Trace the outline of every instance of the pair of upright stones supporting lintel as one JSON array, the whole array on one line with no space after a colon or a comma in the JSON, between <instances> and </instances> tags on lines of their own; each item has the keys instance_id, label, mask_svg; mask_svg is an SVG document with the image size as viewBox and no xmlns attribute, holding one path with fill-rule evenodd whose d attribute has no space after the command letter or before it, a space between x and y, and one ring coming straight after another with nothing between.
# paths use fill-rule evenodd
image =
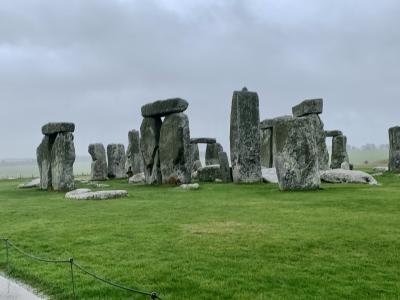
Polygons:
<instances>
[{"instance_id":1,"label":"pair of upright stones supporting lintel","mask_svg":"<svg viewBox=\"0 0 400 300\"><path fill-rule=\"evenodd\" d=\"M125 148L123 144L109 144L107 147L107 158L106 156L106 152L103 144L99 143L89 144L88 151L92 158L91 169L91 180L105 180L108 178L126 178L126 172L125 167L126 161Z\"/></svg>"},{"instance_id":2,"label":"pair of upright stones supporting lintel","mask_svg":"<svg viewBox=\"0 0 400 300\"><path fill-rule=\"evenodd\" d=\"M191 141L191 152L193 167L197 167L198 165L197 161L200 161L199 151L198 144L206 144L205 164L208 165L212 165L219 164L219 152L223 152L223 148L221 144L216 142L216 138L210 138L202 137L200 138L192 138Z\"/></svg>"},{"instance_id":3,"label":"pair of upright stones supporting lintel","mask_svg":"<svg viewBox=\"0 0 400 300\"><path fill-rule=\"evenodd\" d=\"M42 133L45 135L42 140L36 151L41 183L40 182L41 189L46 190L66 191L74 188L73 166L75 159L75 153L73 133L75 129L75 125L72 123L63 123L48 123L42 127Z\"/></svg>"},{"instance_id":4,"label":"pair of upright stones supporting lintel","mask_svg":"<svg viewBox=\"0 0 400 300\"><path fill-rule=\"evenodd\" d=\"M188 102L180 98L174 98L170 99L157 101L142 106L141 111L144 118L141 125L140 132L140 147L143 158L146 183L151 184L170 183L168 184L190 183L191 179L191 167L190 136L189 121L187 115L183 113L188 108ZM165 117L162 122L162 117Z\"/></svg>"}]
</instances>

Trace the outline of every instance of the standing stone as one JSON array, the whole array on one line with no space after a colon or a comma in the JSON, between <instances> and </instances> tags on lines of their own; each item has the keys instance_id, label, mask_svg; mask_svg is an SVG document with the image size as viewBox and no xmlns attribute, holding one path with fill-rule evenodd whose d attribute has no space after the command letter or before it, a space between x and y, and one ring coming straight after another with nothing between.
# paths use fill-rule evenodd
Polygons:
<instances>
[{"instance_id":1,"label":"standing stone","mask_svg":"<svg viewBox=\"0 0 400 300\"><path fill-rule=\"evenodd\" d=\"M95 144L90 144L88 148L88 151L92 158L91 169L91 180L97 181L98 180L106 180L107 178L107 161L105 149L103 145L104 144L97 143Z\"/></svg>"},{"instance_id":2,"label":"standing stone","mask_svg":"<svg viewBox=\"0 0 400 300\"><path fill-rule=\"evenodd\" d=\"M143 172L144 167L143 166L143 160L142 155L140 149L140 142L139 131L135 130L132 130L128 132L128 142L129 142L126 154L126 169L127 173L132 173L132 175L134 175Z\"/></svg>"},{"instance_id":3,"label":"standing stone","mask_svg":"<svg viewBox=\"0 0 400 300\"><path fill-rule=\"evenodd\" d=\"M125 165L126 163L125 148L123 144L109 144L107 147L108 169L108 177L111 178L126 178Z\"/></svg>"},{"instance_id":4,"label":"standing stone","mask_svg":"<svg viewBox=\"0 0 400 300\"><path fill-rule=\"evenodd\" d=\"M276 150L274 158L275 165L279 182L279 187L281 191L296 190L312 190L320 188L320 181L318 157L318 150L312 128L313 126L312 121L308 118L293 118L276 124L274 128L274 137Z\"/></svg>"},{"instance_id":5,"label":"standing stone","mask_svg":"<svg viewBox=\"0 0 400 300\"><path fill-rule=\"evenodd\" d=\"M259 125L260 121L259 116L259 101L257 93L247 91L247 89L243 87L242 91L236 91L233 93L232 102L230 124L230 149L232 169L233 179L234 182L246 182L244 183L261 182L260 146L260 134Z\"/></svg>"},{"instance_id":6,"label":"standing stone","mask_svg":"<svg viewBox=\"0 0 400 300\"><path fill-rule=\"evenodd\" d=\"M340 169L343 162L349 162L349 160L347 152L347 140L346 136L342 135L340 135L338 136L333 137L332 142L332 149L331 164L331 168L334 169Z\"/></svg>"},{"instance_id":7,"label":"standing stone","mask_svg":"<svg viewBox=\"0 0 400 300\"><path fill-rule=\"evenodd\" d=\"M206 147L205 162L206 165L211 165L218 164L219 162L219 153L223 151L223 148L221 144L219 143L208 143Z\"/></svg>"},{"instance_id":8,"label":"standing stone","mask_svg":"<svg viewBox=\"0 0 400 300\"><path fill-rule=\"evenodd\" d=\"M228 183L228 182L232 182L232 174L231 169L229 165L229 162L228 157L226 152L219 152L219 160L221 179L222 181Z\"/></svg>"},{"instance_id":9,"label":"standing stone","mask_svg":"<svg viewBox=\"0 0 400 300\"><path fill-rule=\"evenodd\" d=\"M191 155L190 138L189 121L187 116L183 113L175 113L166 116L160 130L159 150L160 156L160 165L162 177L162 183L169 184L185 184L191 182L191 161L192 163Z\"/></svg>"},{"instance_id":10,"label":"standing stone","mask_svg":"<svg viewBox=\"0 0 400 300\"><path fill-rule=\"evenodd\" d=\"M319 116L320 115L315 114L311 114L306 116L312 123L313 132L316 139L317 148L318 152L318 157L320 170L325 170L329 169L329 154L326 143L326 138L324 129L324 125L322 121Z\"/></svg>"},{"instance_id":11,"label":"standing stone","mask_svg":"<svg viewBox=\"0 0 400 300\"><path fill-rule=\"evenodd\" d=\"M197 171L198 167L198 163L195 162L200 161L200 157L198 144L196 143L192 143L190 144L191 160L191 166L192 164L191 170L193 171ZM200 168L201 166L201 161L200 163Z\"/></svg>"},{"instance_id":12,"label":"standing stone","mask_svg":"<svg viewBox=\"0 0 400 300\"><path fill-rule=\"evenodd\" d=\"M159 148L160 132L162 123L161 118L144 118L141 125L140 130L140 147L142 154L144 165L144 170L147 184L161 184L162 180L160 168L159 152Z\"/></svg>"},{"instance_id":13,"label":"standing stone","mask_svg":"<svg viewBox=\"0 0 400 300\"><path fill-rule=\"evenodd\" d=\"M272 132L272 128L268 128L264 129L260 129L260 154L261 166L267 168L272 168L273 166L273 145Z\"/></svg>"},{"instance_id":14,"label":"standing stone","mask_svg":"<svg viewBox=\"0 0 400 300\"><path fill-rule=\"evenodd\" d=\"M74 189L74 185L73 166L75 158L74 138L72 132L61 132L63 133L58 133L51 150L51 166L52 186L54 190L59 191L68 191Z\"/></svg>"},{"instance_id":15,"label":"standing stone","mask_svg":"<svg viewBox=\"0 0 400 300\"><path fill-rule=\"evenodd\" d=\"M40 187L44 190L51 189L52 185L51 166L51 147L52 145L50 141L50 137L48 136L44 136L41 143L37 148L36 155L37 153L37 160L39 168L40 178Z\"/></svg>"},{"instance_id":16,"label":"standing stone","mask_svg":"<svg viewBox=\"0 0 400 300\"><path fill-rule=\"evenodd\" d=\"M396 126L389 129L389 163L388 167L390 172L399 173L400 173L400 127Z\"/></svg>"}]
</instances>

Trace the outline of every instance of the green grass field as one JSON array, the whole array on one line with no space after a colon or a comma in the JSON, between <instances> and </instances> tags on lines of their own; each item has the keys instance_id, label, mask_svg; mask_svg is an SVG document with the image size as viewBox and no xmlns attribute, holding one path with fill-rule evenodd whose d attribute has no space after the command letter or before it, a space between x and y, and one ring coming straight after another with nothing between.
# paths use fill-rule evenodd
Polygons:
<instances>
[{"instance_id":1,"label":"green grass field","mask_svg":"<svg viewBox=\"0 0 400 300\"><path fill-rule=\"evenodd\" d=\"M101 201L67 201L62 193L15 189L19 180L0 181L0 237L6 237L28 252L55 259L74 257L78 263L100 275L128 286L150 291L156 290L164 299L400 299L400 177L389 174L378 178L382 186L348 185L324 185L322 190L315 192L279 192L275 184L244 185L224 184L202 184L199 191L184 191L174 187L129 186L125 181L109 181L112 189L129 189L129 198ZM34 262L11 250L11 276L20 279L48 295L52 299L71 299L72 292L68 265L56 265ZM150 299L113 288L76 272L78 299ZM0 270L6 271L6 255L3 248L0 252Z\"/></svg>"}]
</instances>

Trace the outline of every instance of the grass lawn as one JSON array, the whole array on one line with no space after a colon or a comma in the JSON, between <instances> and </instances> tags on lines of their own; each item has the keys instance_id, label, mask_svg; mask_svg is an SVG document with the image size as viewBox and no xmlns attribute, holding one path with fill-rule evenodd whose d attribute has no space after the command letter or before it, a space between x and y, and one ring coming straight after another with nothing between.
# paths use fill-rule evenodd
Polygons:
<instances>
[{"instance_id":1,"label":"grass lawn","mask_svg":"<svg viewBox=\"0 0 400 300\"><path fill-rule=\"evenodd\" d=\"M15 187L20 181L0 181L0 237L6 237L28 252L55 259L74 257L78 263L100 275L130 287L151 291L156 290L163 299L374 299L400 299L400 177L389 174L378 178L382 186L348 185L324 185L322 190L315 192L279 192L275 184L244 185L224 184L202 184L199 191L184 191L174 187L129 186L125 181L110 181L111 189L129 189L129 198L102 201L74 201L64 199L64 194L34 190L19 190ZM10 276L21 279L54 299L70 299L72 294L68 265L57 265L34 262L11 250L11 269ZM78 299L150 299L113 288L75 271ZM6 271L5 252L2 248L0 252L0 270Z\"/></svg>"}]
</instances>

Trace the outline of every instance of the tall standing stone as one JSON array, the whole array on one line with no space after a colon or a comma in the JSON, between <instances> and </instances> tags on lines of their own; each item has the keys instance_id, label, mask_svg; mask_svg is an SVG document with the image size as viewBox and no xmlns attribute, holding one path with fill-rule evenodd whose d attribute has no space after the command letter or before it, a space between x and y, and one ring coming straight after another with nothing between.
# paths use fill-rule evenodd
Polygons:
<instances>
[{"instance_id":1,"label":"tall standing stone","mask_svg":"<svg viewBox=\"0 0 400 300\"><path fill-rule=\"evenodd\" d=\"M74 138L72 132L63 132L58 134L55 140L51 150L51 156L52 160L51 163L52 185L53 189L59 191L68 191L74 189L74 185L73 166L75 158Z\"/></svg>"},{"instance_id":2,"label":"tall standing stone","mask_svg":"<svg viewBox=\"0 0 400 300\"><path fill-rule=\"evenodd\" d=\"M208 143L206 147L205 162L206 165L211 165L218 164L219 162L219 153L223 151L223 148L221 144L219 143Z\"/></svg>"},{"instance_id":3,"label":"tall standing stone","mask_svg":"<svg viewBox=\"0 0 400 300\"><path fill-rule=\"evenodd\" d=\"M332 149L331 164L331 168L334 169L340 169L342 164L345 162L349 163L349 160L347 152L347 140L346 136L342 135L339 135L332 138Z\"/></svg>"},{"instance_id":4,"label":"tall standing stone","mask_svg":"<svg viewBox=\"0 0 400 300\"><path fill-rule=\"evenodd\" d=\"M125 168L126 161L125 148L123 144L109 144L107 147L108 169L108 177L111 178L125 178L127 177L126 173Z\"/></svg>"},{"instance_id":5,"label":"tall standing stone","mask_svg":"<svg viewBox=\"0 0 400 300\"><path fill-rule=\"evenodd\" d=\"M97 144L90 144L88 148L88 151L92 158L91 169L91 180L106 180L107 178L107 171L108 173L107 162L106 153L103 144L99 143L95 143Z\"/></svg>"},{"instance_id":6,"label":"tall standing stone","mask_svg":"<svg viewBox=\"0 0 400 300\"><path fill-rule=\"evenodd\" d=\"M191 158L191 162L192 168L191 166L192 171L197 171L197 170L199 166L198 162L200 161L200 157L199 148L197 143L191 143L190 146ZM200 163L200 168L201 166L201 161Z\"/></svg>"},{"instance_id":7,"label":"tall standing stone","mask_svg":"<svg viewBox=\"0 0 400 300\"><path fill-rule=\"evenodd\" d=\"M389 129L389 163L388 167L390 172L399 173L400 173L400 127L396 126Z\"/></svg>"},{"instance_id":8,"label":"tall standing stone","mask_svg":"<svg viewBox=\"0 0 400 300\"><path fill-rule=\"evenodd\" d=\"M259 116L259 101L257 93L253 92L249 92L245 87L240 91L233 92L230 125L230 149L232 169L233 179L234 182L246 182L244 183L261 182L260 146L260 136L259 125L260 121Z\"/></svg>"},{"instance_id":9,"label":"tall standing stone","mask_svg":"<svg viewBox=\"0 0 400 300\"><path fill-rule=\"evenodd\" d=\"M75 159L75 153L73 133L75 126L73 123L61 122L56 123L47 123L42 128L42 132L45 136L37 149L37 160L40 173L41 189L60 191L72 190L74 186L73 166Z\"/></svg>"},{"instance_id":10,"label":"tall standing stone","mask_svg":"<svg viewBox=\"0 0 400 300\"><path fill-rule=\"evenodd\" d=\"M260 156L261 166L267 168L272 168L273 166L273 153L272 128L267 128L265 129L260 129Z\"/></svg>"},{"instance_id":11,"label":"tall standing stone","mask_svg":"<svg viewBox=\"0 0 400 300\"><path fill-rule=\"evenodd\" d=\"M274 137L276 150L274 160L279 183L279 188L284 191L291 190L312 190L320 188L320 180L318 156L318 152L314 134L312 129L313 127L312 121L308 118L301 117L287 120L276 124L274 128Z\"/></svg>"},{"instance_id":12,"label":"tall standing stone","mask_svg":"<svg viewBox=\"0 0 400 300\"><path fill-rule=\"evenodd\" d=\"M232 174L231 169L229 165L229 162L228 157L226 152L219 152L219 162L220 168L221 180L226 183L231 182L232 182Z\"/></svg>"},{"instance_id":13,"label":"tall standing stone","mask_svg":"<svg viewBox=\"0 0 400 300\"><path fill-rule=\"evenodd\" d=\"M190 183L191 179L191 167L190 138L189 121L187 116L183 113L174 113L166 116L160 130L159 150L160 158L160 166L162 177L162 183L171 184L171 183L178 184L183 184Z\"/></svg>"},{"instance_id":14,"label":"tall standing stone","mask_svg":"<svg viewBox=\"0 0 400 300\"><path fill-rule=\"evenodd\" d=\"M144 164L144 168L146 180L146 184L161 184L162 180L160 167L159 148L160 132L162 123L161 118L157 117L145 117L142 122L140 129L140 147L142 154Z\"/></svg>"},{"instance_id":15,"label":"tall standing stone","mask_svg":"<svg viewBox=\"0 0 400 300\"><path fill-rule=\"evenodd\" d=\"M140 149L140 140L139 131L135 130L132 130L128 132L128 146L126 154L126 172L130 172L134 175L143 172L144 167L143 166L143 160L142 155Z\"/></svg>"}]
</instances>

